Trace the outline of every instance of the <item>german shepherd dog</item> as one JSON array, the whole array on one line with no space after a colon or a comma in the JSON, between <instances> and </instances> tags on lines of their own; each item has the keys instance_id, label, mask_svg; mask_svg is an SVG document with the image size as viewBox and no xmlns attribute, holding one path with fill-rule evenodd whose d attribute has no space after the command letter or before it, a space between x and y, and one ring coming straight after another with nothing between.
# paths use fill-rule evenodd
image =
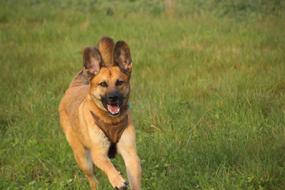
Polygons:
<instances>
[{"instance_id":1,"label":"german shepherd dog","mask_svg":"<svg viewBox=\"0 0 285 190\"><path fill-rule=\"evenodd\" d=\"M119 171L115 168L110 159L118 152L123 158L126 168L129 182L132 190L140 190L141 172L140 161L136 151L135 132L128 107L128 103L130 92L130 82L132 67L132 61L129 47L126 42L120 41L114 42L110 37L103 37L96 47L88 47L84 49L83 56L83 68L75 77L70 84L61 101L59 106L60 124L73 151L75 159L87 178L89 182L91 189L95 190L97 186L93 171L94 165L103 171L107 176L113 188L120 190L127 189L128 183L121 175Z\"/></svg>"}]
</instances>

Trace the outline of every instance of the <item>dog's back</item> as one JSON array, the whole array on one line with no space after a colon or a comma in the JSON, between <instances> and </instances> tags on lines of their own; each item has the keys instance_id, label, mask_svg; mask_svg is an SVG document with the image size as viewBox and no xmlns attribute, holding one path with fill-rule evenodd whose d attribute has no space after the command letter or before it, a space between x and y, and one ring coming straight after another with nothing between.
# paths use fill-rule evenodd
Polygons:
<instances>
[{"instance_id":1,"label":"dog's back","mask_svg":"<svg viewBox=\"0 0 285 190\"><path fill-rule=\"evenodd\" d=\"M64 114L60 114L60 117L67 117L65 118L61 118L61 120L69 120L70 125L76 125L78 121L77 119L78 117L78 110L80 105L86 97L88 93L89 89L89 86L88 81L84 75L84 74L83 70L76 75L70 84L68 89L66 91L60 103L59 110L59 112ZM64 127L67 125L62 125L60 126Z\"/></svg>"}]
</instances>

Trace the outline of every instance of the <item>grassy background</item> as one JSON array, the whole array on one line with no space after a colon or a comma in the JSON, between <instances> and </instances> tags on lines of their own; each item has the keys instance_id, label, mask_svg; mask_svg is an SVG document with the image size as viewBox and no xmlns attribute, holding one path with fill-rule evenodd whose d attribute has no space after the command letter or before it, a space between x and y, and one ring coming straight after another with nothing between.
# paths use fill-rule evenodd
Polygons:
<instances>
[{"instance_id":1,"label":"grassy background","mask_svg":"<svg viewBox=\"0 0 285 190\"><path fill-rule=\"evenodd\" d=\"M52 1L28 0L0 0L0 7L0 183L0 189L88 189L87 181L76 165L72 153L59 126L57 109L59 101L73 76L82 66L81 51L85 46L95 44L101 36L106 35L126 40L131 47L134 63L134 69L132 81L132 110L137 133L138 151L142 161L143 173L143 189L149 190L230 189L257 189L280 190L285 188L285 38L285 3L281 0L232 1L220 0L178 0L154 1L132 0L116 1L90 0L78 1L74 0ZM100 189L111 189L105 176L100 171L96 175L100 183ZM114 161L119 170L124 171L123 161L119 157Z\"/></svg>"}]
</instances>

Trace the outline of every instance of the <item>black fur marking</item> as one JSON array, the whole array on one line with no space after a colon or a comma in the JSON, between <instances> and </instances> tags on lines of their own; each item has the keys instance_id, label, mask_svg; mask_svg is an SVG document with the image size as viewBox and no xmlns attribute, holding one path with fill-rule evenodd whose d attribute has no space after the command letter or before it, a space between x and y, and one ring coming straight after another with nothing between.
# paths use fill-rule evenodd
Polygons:
<instances>
[{"instance_id":1,"label":"black fur marking","mask_svg":"<svg viewBox=\"0 0 285 190\"><path fill-rule=\"evenodd\" d=\"M116 148L117 143L111 143L108 151L108 157L111 159L115 158L115 157L117 153L117 146Z\"/></svg>"}]
</instances>

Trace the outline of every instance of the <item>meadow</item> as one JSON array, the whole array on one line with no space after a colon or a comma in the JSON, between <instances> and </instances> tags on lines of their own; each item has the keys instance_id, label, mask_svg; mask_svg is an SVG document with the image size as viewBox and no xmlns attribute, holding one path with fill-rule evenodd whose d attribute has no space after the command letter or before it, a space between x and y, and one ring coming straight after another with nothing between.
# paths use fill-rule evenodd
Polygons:
<instances>
[{"instance_id":1,"label":"meadow","mask_svg":"<svg viewBox=\"0 0 285 190\"><path fill-rule=\"evenodd\" d=\"M82 51L84 47L95 44L103 36L110 36L117 40L122 39L128 42L132 52L133 62L131 108L137 133L137 145L142 164L143 173L142 190L190 190L194 189L211 190L285 190L285 2L281 0L258 0L254 1L236 0L192 0L155 0L151 1L135 0L82 0L58 0L0 0L0 177L0 189L88 189L88 183L76 164L69 146L59 125L57 108L60 100L73 77L82 67ZM96 170L96 175L101 190L112 189L109 183L102 171ZM118 155L114 162L116 166L126 176L122 160Z\"/></svg>"}]
</instances>

